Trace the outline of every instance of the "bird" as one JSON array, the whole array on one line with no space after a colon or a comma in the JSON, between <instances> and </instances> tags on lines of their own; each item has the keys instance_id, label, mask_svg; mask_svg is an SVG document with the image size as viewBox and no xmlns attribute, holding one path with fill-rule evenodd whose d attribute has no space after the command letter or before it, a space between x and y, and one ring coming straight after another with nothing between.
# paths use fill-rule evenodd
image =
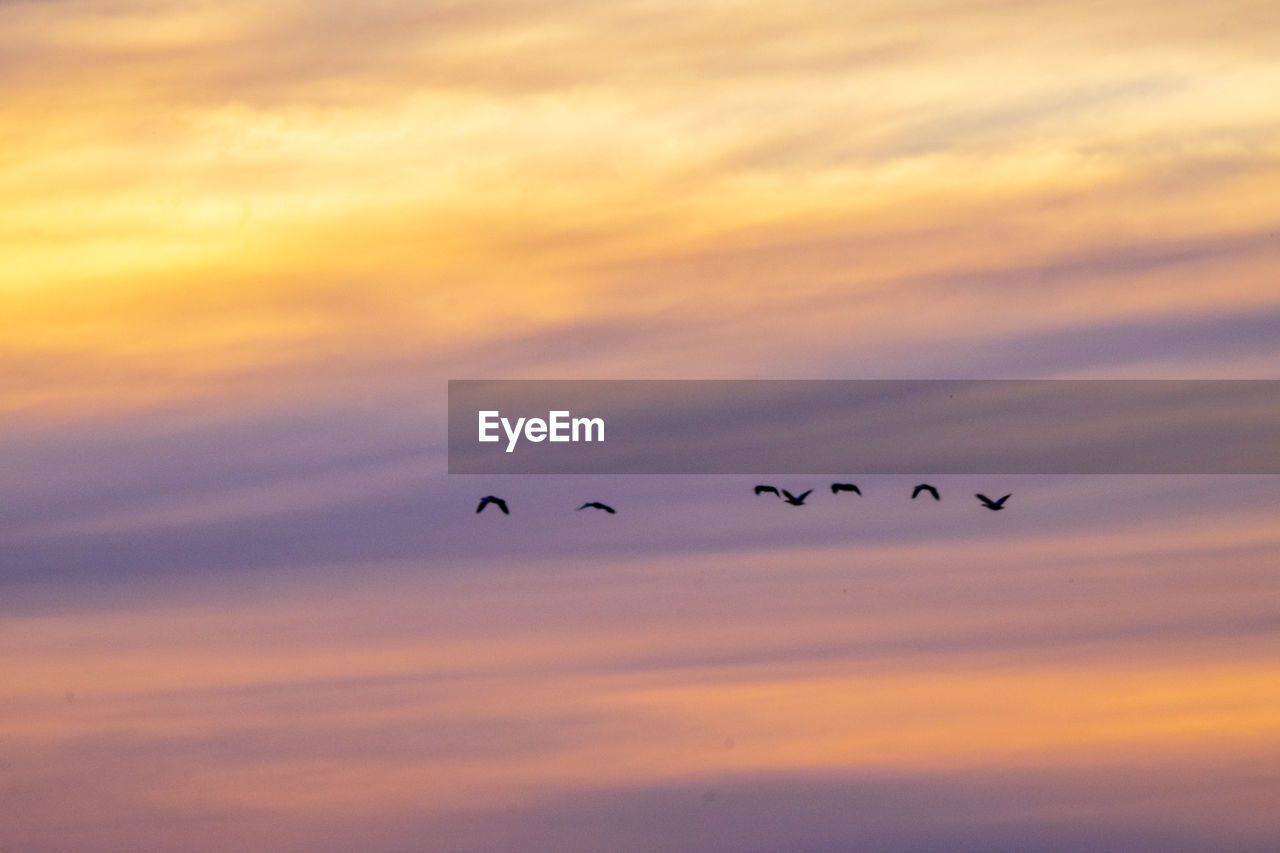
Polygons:
<instances>
[{"instance_id":1,"label":"bird","mask_svg":"<svg viewBox=\"0 0 1280 853\"><path fill-rule=\"evenodd\" d=\"M495 505L505 514L509 514L508 506L504 500L495 496L490 495L482 498L477 506L476 513L480 513L485 507L491 503Z\"/></svg>"},{"instance_id":2,"label":"bird","mask_svg":"<svg viewBox=\"0 0 1280 853\"><path fill-rule=\"evenodd\" d=\"M931 494L935 500L940 500L939 492L934 486L923 483L916 486L913 491L911 497L913 499L917 498L922 491L926 491Z\"/></svg>"},{"instance_id":3,"label":"bird","mask_svg":"<svg viewBox=\"0 0 1280 853\"><path fill-rule=\"evenodd\" d=\"M754 488L754 494L758 496L763 493L770 492L781 498L777 487L769 485L756 485Z\"/></svg>"},{"instance_id":4,"label":"bird","mask_svg":"<svg viewBox=\"0 0 1280 853\"><path fill-rule=\"evenodd\" d=\"M612 507L600 502L587 502L578 508L578 511L589 508L594 508L603 510L610 514L615 514L616 511Z\"/></svg>"},{"instance_id":5,"label":"bird","mask_svg":"<svg viewBox=\"0 0 1280 853\"><path fill-rule=\"evenodd\" d=\"M861 496L862 494L857 485L848 483L831 483L831 491L833 495L843 491L851 491L856 493Z\"/></svg>"},{"instance_id":6,"label":"bird","mask_svg":"<svg viewBox=\"0 0 1280 853\"><path fill-rule=\"evenodd\" d=\"M797 496L784 489L783 488L782 494L788 504L796 506L804 505L805 498L812 492L812 489L806 491Z\"/></svg>"},{"instance_id":7,"label":"bird","mask_svg":"<svg viewBox=\"0 0 1280 853\"><path fill-rule=\"evenodd\" d=\"M1002 510L1004 502L1012 495L1008 494L994 501L983 494L978 493L974 495L981 501L983 506L988 509L994 511Z\"/></svg>"}]
</instances>

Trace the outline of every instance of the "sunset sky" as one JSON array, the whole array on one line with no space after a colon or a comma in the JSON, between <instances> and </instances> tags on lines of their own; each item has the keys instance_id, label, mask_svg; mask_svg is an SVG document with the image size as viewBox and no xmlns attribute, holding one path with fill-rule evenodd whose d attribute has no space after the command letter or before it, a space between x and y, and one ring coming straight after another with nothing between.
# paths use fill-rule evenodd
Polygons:
<instances>
[{"instance_id":1,"label":"sunset sky","mask_svg":"<svg viewBox=\"0 0 1280 853\"><path fill-rule=\"evenodd\" d=\"M818 492L803 510L751 495L752 477L447 476L446 384L449 379L1280 378L1280 5L1257 2L578 2L0 1L0 851L772 851L1273 850L1280 847L1280 477L858 476L857 470L777 481ZM920 477L938 483L944 500L925 507L907 497ZM1006 512L985 513L969 495L1013 492ZM864 497L820 495L830 478L857 480ZM488 493L506 496L512 515L472 511ZM571 511L586 499L614 503L617 517Z\"/></svg>"}]
</instances>

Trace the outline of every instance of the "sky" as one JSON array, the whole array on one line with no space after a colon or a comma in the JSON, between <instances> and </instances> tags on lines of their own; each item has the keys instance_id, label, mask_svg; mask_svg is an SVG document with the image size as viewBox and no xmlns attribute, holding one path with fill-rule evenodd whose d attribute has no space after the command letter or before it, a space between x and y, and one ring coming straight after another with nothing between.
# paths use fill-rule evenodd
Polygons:
<instances>
[{"instance_id":1,"label":"sky","mask_svg":"<svg viewBox=\"0 0 1280 853\"><path fill-rule=\"evenodd\" d=\"M828 477L770 475L779 486L816 492L803 509L752 494L749 476L464 476L445 473L448 379L1276 379L1280 370L1280 10L1274 2L607 2L166 2L162 0L0 0L0 621L0 851L327 850L573 851L1272 850L1280 845L1279 480L1274 476L829 475L861 484L863 496L827 494ZM505 495L512 515L473 512L479 496ZM983 512L971 493L1013 494L1001 513ZM908 492L927 476L944 500L921 506ZM619 514L572 512L584 500L607 500Z\"/></svg>"}]
</instances>

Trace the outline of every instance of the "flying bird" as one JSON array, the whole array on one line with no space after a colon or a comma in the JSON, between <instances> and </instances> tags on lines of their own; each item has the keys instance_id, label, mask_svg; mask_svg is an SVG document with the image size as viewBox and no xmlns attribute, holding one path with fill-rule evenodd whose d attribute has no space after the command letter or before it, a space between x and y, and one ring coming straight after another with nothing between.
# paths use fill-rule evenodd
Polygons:
<instances>
[{"instance_id":1,"label":"flying bird","mask_svg":"<svg viewBox=\"0 0 1280 853\"><path fill-rule=\"evenodd\" d=\"M861 496L862 494L857 485L848 483L831 483L831 491L833 495L843 491L851 491L856 493Z\"/></svg>"},{"instance_id":2,"label":"flying bird","mask_svg":"<svg viewBox=\"0 0 1280 853\"><path fill-rule=\"evenodd\" d=\"M490 495L482 498L477 506L476 513L480 513L491 503L495 505L505 514L509 514L509 510L506 503L503 499Z\"/></svg>"},{"instance_id":3,"label":"flying bird","mask_svg":"<svg viewBox=\"0 0 1280 853\"><path fill-rule=\"evenodd\" d=\"M578 508L578 511L589 508L594 508L603 510L610 514L615 514L616 511L610 506L600 502L587 502Z\"/></svg>"},{"instance_id":4,"label":"flying bird","mask_svg":"<svg viewBox=\"0 0 1280 853\"><path fill-rule=\"evenodd\" d=\"M911 497L912 499L916 499L921 492L924 491L931 494L935 501L940 500L940 497L937 489L931 485L922 483L916 486L913 491Z\"/></svg>"},{"instance_id":5,"label":"flying bird","mask_svg":"<svg viewBox=\"0 0 1280 853\"><path fill-rule=\"evenodd\" d=\"M784 489L783 488L782 494L788 504L796 506L804 505L805 498L812 492L812 489L806 491L797 496Z\"/></svg>"},{"instance_id":6,"label":"flying bird","mask_svg":"<svg viewBox=\"0 0 1280 853\"><path fill-rule=\"evenodd\" d=\"M762 493L771 492L780 498L781 498L777 487L769 485L756 485L754 488L754 494L757 496Z\"/></svg>"},{"instance_id":7,"label":"flying bird","mask_svg":"<svg viewBox=\"0 0 1280 853\"><path fill-rule=\"evenodd\" d=\"M975 495L982 503L985 508L994 511L998 511L1004 508L1003 504L1012 494L1008 494L994 501L981 493Z\"/></svg>"}]
</instances>

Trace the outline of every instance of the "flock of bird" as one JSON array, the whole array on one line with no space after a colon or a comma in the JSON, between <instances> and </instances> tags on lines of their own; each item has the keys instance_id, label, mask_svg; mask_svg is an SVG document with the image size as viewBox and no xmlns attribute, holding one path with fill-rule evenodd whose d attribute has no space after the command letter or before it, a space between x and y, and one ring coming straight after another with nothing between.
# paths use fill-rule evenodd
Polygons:
<instances>
[{"instance_id":1,"label":"flock of bird","mask_svg":"<svg viewBox=\"0 0 1280 853\"><path fill-rule=\"evenodd\" d=\"M771 485L755 485L754 490L755 496L771 493L791 506L803 506L807 497L813 492L812 488L797 495L787 490ZM504 514L510 514L509 508L505 500L492 495L482 497L475 512L481 513L488 505L493 504ZM994 511L1003 510L1005 501L1012 495L1007 494L997 499L992 499L978 492L975 496L984 508ZM912 501L924 493L930 494L935 501L941 501L938 489L931 484L922 483L915 486L911 495ZM830 485L831 493L853 492L861 496L862 492L856 484L835 482ZM590 501L577 508L579 511L590 508L601 510L609 514L615 514L616 510L611 506L598 501Z\"/></svg>"}]
</instances>

